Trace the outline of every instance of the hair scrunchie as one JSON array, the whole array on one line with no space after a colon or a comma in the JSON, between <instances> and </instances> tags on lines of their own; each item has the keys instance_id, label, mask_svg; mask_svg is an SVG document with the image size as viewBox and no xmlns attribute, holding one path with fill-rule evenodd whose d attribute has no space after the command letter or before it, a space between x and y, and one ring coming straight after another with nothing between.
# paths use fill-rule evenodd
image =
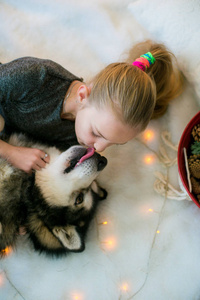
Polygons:
<instances>
[{"instance_id":1,"label":"hair scrunchie","mask_svg":"<svg viewBox=\"0 0 200 300\"><path fill-rule=\"evenodd\" d=\"M139 68L143 71L146 71L148 67L149 68L152 64L154 64L156 60L155 59L151 53L152 52L148 52L142 55L133 62L132 65L133 65Z\"/></svg>"}]
</instances>

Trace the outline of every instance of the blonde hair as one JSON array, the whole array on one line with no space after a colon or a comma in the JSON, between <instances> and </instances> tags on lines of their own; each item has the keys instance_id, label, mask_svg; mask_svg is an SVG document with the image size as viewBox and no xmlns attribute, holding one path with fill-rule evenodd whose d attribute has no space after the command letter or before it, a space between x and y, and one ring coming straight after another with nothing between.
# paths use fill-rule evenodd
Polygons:
<instances>
[{"instance_id":1,"label":"blonde hair","mask_svg":"<svg viewBox=\"0 0 200 300\"><path fill-rule=\"evenodd\" d=\"M132 127L138 127L142 130L144 130L151 119L160 117L165 113L169 102L180 94L182 90L182 85L183 81L174 56L164 45L155 43L151 41L147 41L136 45L130 50L128 58L126 62L118 63L113 63L108 66L97 74L92 81L92 88L89 100L100 108L108 104L117 115L123 123L130 125ZM143 71L137 67L132 65L132 62L141 55L147 52L151 52L155 59L155 63L148 68L146 72Z\"/></svg>"}]
</instances>

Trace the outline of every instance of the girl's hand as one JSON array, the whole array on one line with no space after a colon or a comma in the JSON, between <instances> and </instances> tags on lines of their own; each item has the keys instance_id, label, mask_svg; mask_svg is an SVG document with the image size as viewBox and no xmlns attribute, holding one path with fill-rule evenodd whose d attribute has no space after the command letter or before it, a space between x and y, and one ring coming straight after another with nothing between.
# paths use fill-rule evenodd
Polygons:
<instances>
[{"instance_id":1,"label":"girl's hand","mask_svg":"<svg viewBox=\"0 0 200 300\"><path fill-rule=\"evenodd\" d=\"M43 151L35 148L19 147L9 145L9 150L7 153L6 158L8 161L10 163L15 167L24 171L27 173L31 173L34 170L40 170L46 166L46 163L49 163L50 159L48 155Z\"/></svg>"}]
</instances>

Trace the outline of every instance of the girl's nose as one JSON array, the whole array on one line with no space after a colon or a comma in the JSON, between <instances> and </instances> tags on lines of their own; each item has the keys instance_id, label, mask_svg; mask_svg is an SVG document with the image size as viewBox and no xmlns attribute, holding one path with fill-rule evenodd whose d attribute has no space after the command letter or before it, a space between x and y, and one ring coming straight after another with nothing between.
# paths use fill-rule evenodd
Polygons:
<instances>
[{"instance_id":1,"label":"girl's nose","mask_svg":"<svg viewBox=\"0 0 200 300\"><path fill-rule=\"evenodd\" d=\"M105 150L109 145L110 147L110 144L106 142L96 142L94 145L94 147L97 152L101 152Z\"/></svg>"}]
</instances>

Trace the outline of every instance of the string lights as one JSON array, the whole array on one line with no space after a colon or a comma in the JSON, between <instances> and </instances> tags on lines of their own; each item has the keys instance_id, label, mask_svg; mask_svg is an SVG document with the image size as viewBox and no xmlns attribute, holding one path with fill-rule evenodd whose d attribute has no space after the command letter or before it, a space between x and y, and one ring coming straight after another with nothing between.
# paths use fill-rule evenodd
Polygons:
<instances>
[{"instance_id":1,"label":"string lights","mask_svg":"<svg viewBox=\"0 0 200 300\"><path fill-rule=\"evenodd\" d=\"M113 236L111 237L110 237L101 242L102 246L103 244L106 249L103 250L108 250L110 251L116 248L117 246L117 241L115 237ZM147 147L151 152L151 154L148 154L144 156L143 161L146 165L150 165L154 163L156 157L154 152L152 155L153 150L148 147ZM155 136L155 132L153 130L149 129L145 131L143 135L143 138L145 142L149 142L153 140ZM129 285L125 282L121 284L120 287L121 292L126 293L128 293L129 289ZM72 299L73 300L83 300L83 296L82 294L74 293ZM99 223L97 224L103 226L108 225L111 223L110 222L106 220ZM153 208L149 208L147 212L159 214L159 212L154 210ZM158 234L160 234L160 230L158 230L156 229L155 233Z\"/></svg>"},{"instance_id":2,"label":"string lights","mask_svg":"<svg viewBox=\"0 0 200 300\"><path fill-rule=\"evenodd\" d=\"M143 134L143 138L144 142L149 142L153 140L155 136L155 134L153 130L149 129L148 129L146 130L145 130ZM154 163L155 159L155 155L150 154L146 154L148 155L145 155L143 160L145 164L150 165Z\"/></svg>"}]
</instances>

